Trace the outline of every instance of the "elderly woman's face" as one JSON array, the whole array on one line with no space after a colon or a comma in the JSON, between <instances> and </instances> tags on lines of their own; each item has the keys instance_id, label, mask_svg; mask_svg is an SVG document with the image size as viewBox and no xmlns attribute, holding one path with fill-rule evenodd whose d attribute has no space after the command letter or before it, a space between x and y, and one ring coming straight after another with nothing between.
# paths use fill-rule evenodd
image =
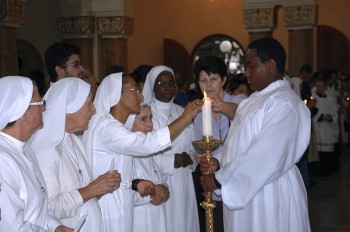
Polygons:
<instances>
[{"instance_id":1,"label":"elderly woman's face","mask_svg":"<svg viewBox=\"0 0 350 232\"><path fill-rule=\"evenodd\" d=\"M74 127L74 132L82 131L86 129L87 129L89 121L96 111L94 106L92 102L92 97L93 99L92 93L90 92L83 106L76 112L71 114L67 114L67 118L66 121L70 120L71 125L75 126Z\"/></svg>"},{"instance_id":2,"label":"elderly woman's face","mask_svg":"<svg viewBox=\"0 0 350 232\"><path fill-rule=\"evenodd\" d=\"M153 129L152 115L151 108L149 107L141 107L140 113L136 115L134 123L132 129L134 132L140 131L146 134L149 132L151 132Z\"/></svg>"},{"instance_id":3,"label":"elderly woman's face","mask_svg":"<svg viewBox=\"0 0 350 232\"><path fill-rule=\"evenodd\" d=\"M209 76L205 71L201 71L199 75L199 79L198 80L199 86L203 94L204 90L208 96L213 99L215 99L220 96L220 95L223 91L223 87L226 81L226 77L225 76L222 80L219 74L215 74L211 73L210 74Z\"/></svg>"},{"instance_id":4,"label":"elderly woman's face","mask_svg":"<svg viewBox=\"0 0 350 232\"><path fill-rule=\"evenodd\" d=\"M153 89L156 99L162 102L168 103L169 102L173 99L176 89L176 84L175 80L173 76L170 72L161 72L156 79L154 86L154 89Z\"/></svg>"}]
</instances>

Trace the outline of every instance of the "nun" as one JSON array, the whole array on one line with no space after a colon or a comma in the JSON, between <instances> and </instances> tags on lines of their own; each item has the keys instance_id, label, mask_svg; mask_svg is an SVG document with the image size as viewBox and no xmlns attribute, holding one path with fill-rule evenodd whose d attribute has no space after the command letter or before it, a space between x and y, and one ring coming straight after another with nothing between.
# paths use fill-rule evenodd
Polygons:
<instances>
[{"instance_id":1,"label":"nun","mask_svg":"<svg viewBox=\"0 0 350 232\"><path fill-rule=\"evenodd\" d=\"M42 113L45 109L45 101L41 100L37 87L29 78L17 76L9 76L0 78L0 183L0 231L73 231L73 230L62 225L48 210L47 188L36 159L30 147L25 147L26 142L32 135L37 130L43 126Z\"/></svg>"},{"instance_id":2,"label":"nun","mask_svg":"<svg viewBox=\"0 0 350 232\"><path fill-rule=\"evenodd\" d=\"M86 155L85 149L80 139L75 133L85 130L91 117L95 112L95 108L92 102L92 94L90 85L83 81L77 78L65 78L53 84L44 96L47 104L47 108L43 115L43 119L45 127L34 134L30 140L29 144L35 152L48 189L49 208L61 222L65 226L73 228L77 227L79 222L85 221L79 232L88 231L103 231L101 210L96 199L105 194L111 195L114 190L118 188L121 180L120 175L116 170L107 169L94 179L91 172L91 168L88 163Z\"/></svg>"},{"instance_id":3,"label":"nun","mask_svg":"<svg viewBox=\"0 0 350 232\"><path fill-rule=\"evenodd\" d=\"M195 192L192 176L194 169L193 161L194 157L192 157L193 152L192 141L194 141L194 131L193 124L189 123L174 139L170 148L162 152L162 154L155 157L163 170L163 174L168 176L166 184L169 186L170 194L170 198L165 204L165 209L167 232L174 232L178 231L187 232L199 232L199 224ZM151 69L147 76L143 90L144 102L150 104L152 110L153 118L152 118L154 129L161 128L168 125L181 116L184 110L181 106L177 105L173 101L176 89L176 83L173 70L167 66L160 65ZM197 100L196 104L190 102L189 106L200 107L201 100ZM176 223L174 220L176 217Z\"/></svg>"},{"instance_id":4,"label":"nun","mask_svg":"<svg viewBox=\"0 0 350 232\"><path fill-rule=\"evenodd\" d=\"M138 88L137 84L133 78L129 76L125 76L121 73L116 73L105 77L98 88L94 102L97 112L90 121L88 130L83 134L83 142L87 147L88 154L93 167L94 176L100 175L113 161L115 167L121 174L122 180L121 187L112 194L102 196L99 202L101 208L105 231L116 232L128 232L132 231L133 217L133 191L137 191L143 196L147 196L154 193L154 186L152 182L137 179L133 180L133 169L134 157L143 157L160 151L165 149L171 145L171 140L184 128L191 122L198 110L196 107L188 107L181 116L172 124L150 133L145 136L138 133L133 132L126 128L125 124L129 115L140 113L140 107L143 97Z\"/></svg>"}]
</instances>

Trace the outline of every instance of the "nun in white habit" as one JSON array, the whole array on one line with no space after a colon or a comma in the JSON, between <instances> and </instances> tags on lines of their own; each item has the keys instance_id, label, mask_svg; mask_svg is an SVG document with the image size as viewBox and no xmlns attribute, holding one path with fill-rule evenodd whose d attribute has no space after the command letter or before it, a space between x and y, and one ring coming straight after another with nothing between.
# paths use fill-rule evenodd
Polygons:
<instances>
[{"instance_id":1,"label":"nun in white habit","mask_svg":"<svg viewBox=\"0 0 350 232\"><path fill-rule=\"evenodd\" d=\"M187 124L191 122L197 111L195 108L189 108L183 116L172 125L147 134L146 136L131 131L125 127L125 123L129 115L140 111L140 105L143 98L137 87L136 82L129 76L123 76L121 72L105 77L98 88L94 102L97 112L93 117L89 125L89 129L83 134L83 141L86 145L90 160L92 164L94 176L101 174L114 162L114 166L121 174L122 180L121 187L112 194L104 195L99 201L103 218L105 231L116 232L128 232L132 231L133 216L133 195L132 189L136 190L142 195L148 195L150 192L140 188L139 181L133 183L133 167L134 157L143 157L162 150L172 145L170 139L177 135Z\"/></svg>"},{"instance_id":2,"label":"nun in white habit","mask_svg":"<svg viewBox=\"0 0 350 232\"><path fill-rule=\"evenodd\" d=\"M0 174L0 212L1 216L0 223L0 231L68 231L66 227L60 225L59 221L48 213L47 191L45 182L38 166L37 161L30 148L24 148L26 142L33 133L39 128L43 126L41 113L45 109L44 102L40 100L38 89L29 78L16 76L7 76L0 79L0 165L1 169Z\"/></svg>"},{"instance_id":3,"label":"nun in white habit","mask_svg":"<svg viewBox=\"0 0 350 232\"><path fill-rule=\"evenodd\" d=\"M78 78L65 78L53 84L47 92L44 97L47 103L47 108L43 115L43 119L45 127L34 134L29 143L35 152L48 189L49 205L49 209L54 211L56 217L65 225L72 228L76 226L80 218L87 214L86 219L80 231L103 231L101 211L96 198L106 193L109 194L119 186L120 181L120 177L117 171L110 172L107 170L94 181L92 175L90 166L88 164L85 150L81 141L74 133L84 130L87 126L90 118L96 112L92 102L91 86Z\"/></svg>"},{"instance_id":4,"label":"nun in white habit","mask_svg":"<svg viewBox=\"0 0 350 232\"><path fill-rule=\"evenodd\" d=\"M172 142L172 147L162 152L160 156L155 157L161 168L162 166L164 175L168 175L167 181L170 191L170 199L165 203L166 215L167 232L174 232L178 231L187 232L194 232L199 231L199 224L195 193L192 176L192 172L194 169L192 158L188 154L193 153L192 141L194 141L194 129L191 122ZM173 103L173 99L176 86L173 69L165 66L156 66L148 73L143 90L144 102L150 104L152 109L154 130L168 125L179 117L180 117L184 109ZM203 103L198 99L195 104L190 102L189 106L196 106Z\"/></svg>"}]
</instances>

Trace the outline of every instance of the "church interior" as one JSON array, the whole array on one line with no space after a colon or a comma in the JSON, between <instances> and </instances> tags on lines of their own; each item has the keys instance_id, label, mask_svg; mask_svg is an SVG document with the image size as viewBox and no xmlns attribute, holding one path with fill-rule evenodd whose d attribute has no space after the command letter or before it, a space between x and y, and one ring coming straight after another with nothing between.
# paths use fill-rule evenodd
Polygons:
<instances>
[{"instance_id":1,"label":"church interior","mask_svg":"<svg viewBox=\"0 0 350 232\"><path fill-rule=\"evenodd\" d=\"M107 75L109 67L116 65L122 68L125 73L130 73L140 64L158 65L162 64L172 67L187 77L187 89L193 80L193 64L202 45L214 38L227 38L237 45L236 49L244 52L235 58L238 66L242 64L245 49L252 40L265 37L272 37L281 42L287 53L286 73L291 76L297 75L299 69L304 63L312 66L314 71L325 69L336 69L341 76L350 75L350 16L348 11L350 4L348 0L178 0L58 0L54 1L40 0L31 1L21 0L2 0L0 4L0 68L1 76L14 75L25 75L31 68L37 68L45 72L44 55L45 49L55 41L65 41L75 44L81 49L81 61L84 67L94 73L97 83ZM350 231L349 160L350 146L344 146L342 151L340 169L337 173L323 177L316 177L314 185L308 188L309 211L312 229L316 232L337 231Z\"/></svg>"}]
</instances>

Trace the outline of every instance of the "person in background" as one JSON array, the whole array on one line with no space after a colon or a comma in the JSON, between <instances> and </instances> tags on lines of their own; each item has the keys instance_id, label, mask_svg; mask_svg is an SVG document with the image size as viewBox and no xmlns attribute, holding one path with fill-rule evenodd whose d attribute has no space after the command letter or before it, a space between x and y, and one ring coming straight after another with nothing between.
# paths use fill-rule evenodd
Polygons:
<instances>
[{"instance_id":1,"label":"person in background","mask_svg":"<svg viewBox=\"0 0 350 232\"><path fill-rule=\"evenodd\" d=\"M240 73L232 77L228 80L227 91L229 93L232 95L237 95L242 94L248 97L250 95L250 91L249 86L245 77L243 73Z\"/></svg>"},{"instance_id":2,"label":"person in background","mask_svg":"<svg viewBox=\"0 0 350 232\"><path fill-rule=\"evenodd\" d=\"M170 199L165 203L167 232L174 232L178 231L189 232L195 232L199 231L198 217L195 199L195 194L191 172L194 170L192 156L193 151L192 142L194 140L192 123L189 123L175 138L172 142L171 147L163 151L158 155L155 158L162 168L163 174L167 176L167 182L170 192ZM143 90L144 102L151 105L153 117L153 121L154 129L158 129L170 125L180 117L184 113L184 108L174 103L173 103L176 87L176 83L173 70L171 68L161 65L154 67L147 75L145 84ZM195 100L196 104L190 102L186 108L198 108L197 103L203 103L199 100Z\"/></svg>"},{"instance_id":3,"label":"person in background","mask_svg":"<svg viewBox=\"0 0 350 232\"><path fill-rule=\"evenodd\" d=\"M45 94L49 86L49 83L48 78L45 77L44 72L39 69L30 69L26 76L35 82L37 86L39 93L39 94L42 98Z\"/></svg>"},{"instance_id":4,"label":"person in background","mask_svg":"<svg viewBox=\"0 0 350 232\"><path fill-rule=\"evenodd\" d=\"M305 65L307 64L303 65L302 65L299 70L298 75L294 77L291 77L290 80L291 87L299 97L302 97L303 87L304 86L303 81L304 83L312 77L312 69L310 65Z\"/></svg>"},{"instance_id":5,"label":"person in background","mask_svg":"<svg viewBox=\"0 0 350 232\"><path fill-rule=\"evenodd\" d=\"M119 187L121 179L119 173L115 170L106 169L104 173L99 176L94 180L92 176L91 169L87 161L85 149L80 139L74 133L85 130L91 117L95 112L92 100L91 86L82 80L74 77L61 79L53 84L47 92L44 98L47 104L47 109L43 114L44 128L36 132L28 142L34 151L47 186L49 202L49 209L53 211L55 215L63 225L73 228L77 226L80 218L87 214L86 220L80 230L81 232L88 231L103 231L101 211L96 199L105 194L110 194Z\"/></svg>"},{"instance_id":6,"label":"person in background","mask_svg":"<svg viewBox=\"0 0 350 232\"><path fill-rule=\"evenodd\" d=\"M141 93L143 89L143 88L146 78L146 77L148 73L153 67L152 65L148 65L144 64L137 67L130 75L133 77L137 84L140 91Z\"/></svg>"},{"instance_id":7,"label":"person in background","mask_svg":"<svg viewBox=\"0 0 350 232\"><path fill-rule=\"evenodd\" d=\"M246 98L246 96L241 94L237 95L231 95L225 91L228 79L227 78L227 67L223 60L218 57L210 56L199 58L195 63L194 67L195 81L197 88L202 95L205 93L212 99L213 114L212 112L212 122L213 138L221 140L224 143L231 124L231 121L240 102ZM197 199L197 205L200 219L201 231L205 231L205 214L204 209L200 206L200 202L204 201L203 190L201 187L199 178L200 174L200 166L198 165L193 175ZM216 202L217 207L214 211L214 231L223 231L222 199L219 195L213 194L213 198ZM194 124L195 140L202 140L202 113L199 111L194 120ZM222 146L222 145L212 153L215 156L217 152ZM197 150L198 154L204 151Z\"/></svg>"},{"instance_id":8,"label":"person in background","mask_svg":"<svg viewBox=\"0 0 350 232\"><path fill-rule=\"evenodd\" d=\"M140 113L140 107L143 97L139 90L135 81L132 77L118 73L105 77L98 88L94 102L96 109L96 113L90 121L88 130L84 132L83 141L87 148L89 158L89 162L93 168L93 173L95 177L106 171L111 165L121 173L122 180L121 187L111 194L106 194L99 199L104 225L104 230L108 232L133 231L133 191L137 191L142 196L146 196L154 194L154 184L147 180L133 179L134 175L133 170L134 157L144 157L167 148L171 145L171 139L174 139L191 121L199 108L187 107L182 115L170 125L149 133L145 136L144 134L137 132L133 132L126 128L125 124L129 115ZM201 106L200 100L197 104Z\"/></svg>"},{"instance_id":9,"label":"person in background","mask_svg":"<svg viewBox=\"0 0 350 232\"><path fill-rule=\"evenodd\" d=\"M83 80L84 74L84 68L81 63L80 56L80 49L74 45L66 42L55 42L46 49L45 54L45 62L48 74L52 83L57 81L66 77L76 77Z\"/></svg>"},{"instance_id":10,"label":"person in background","mask_svg":"<svg viewBox=\"0 0 350 232\"><path fill-rule=\"evenodd\" d=\"M174 100L174 103L183 107L184 107L188 104L189 100L189 97L186 91L186 78L180 73L175 73L176 87L176 92L173 102Z\"/></svg>"},{"instance_id":11,"label":"person in background","mask_svg":"<svg viewBox=\"0 0 350 232\"><path fill-rule=\"evenodd\" d=\"M0 173L0 231L12 231L41 232L45 231L66 232L71 232L74 230L64 226L54 217L52 212L48 210L47 188L36 159L30 147L25 147L25 144L35 131L43 126L42 113L45 109L45 102L41 100L38 89L29 78L17 76L8 76L0 78L0 164L1 168Z\"/></svg>"},{"instance_id":12,"label":"person in background","mask_svg":"<svg viewBox=\"0 0 350 232\"><path fill-rule=\"evenodd\" d=\"M306 190L301 176L296 164L303 154L309 144L311 124L310 112L304 103L291 89L289 83L283 76L285 67L286 55L284 48L278 41L272 38L263 38L252 42L248 47L245 56L245 75L251 88L256 91L245 100L241 102L233 120L223 148L219 155L208 160L202 157L200 161L202 175L201 182L205 192L220 189L224 205L224 226L225 232L242 231L265 231L306 232L311 231L310 226Z\"/></svg>"}]
</instances>

